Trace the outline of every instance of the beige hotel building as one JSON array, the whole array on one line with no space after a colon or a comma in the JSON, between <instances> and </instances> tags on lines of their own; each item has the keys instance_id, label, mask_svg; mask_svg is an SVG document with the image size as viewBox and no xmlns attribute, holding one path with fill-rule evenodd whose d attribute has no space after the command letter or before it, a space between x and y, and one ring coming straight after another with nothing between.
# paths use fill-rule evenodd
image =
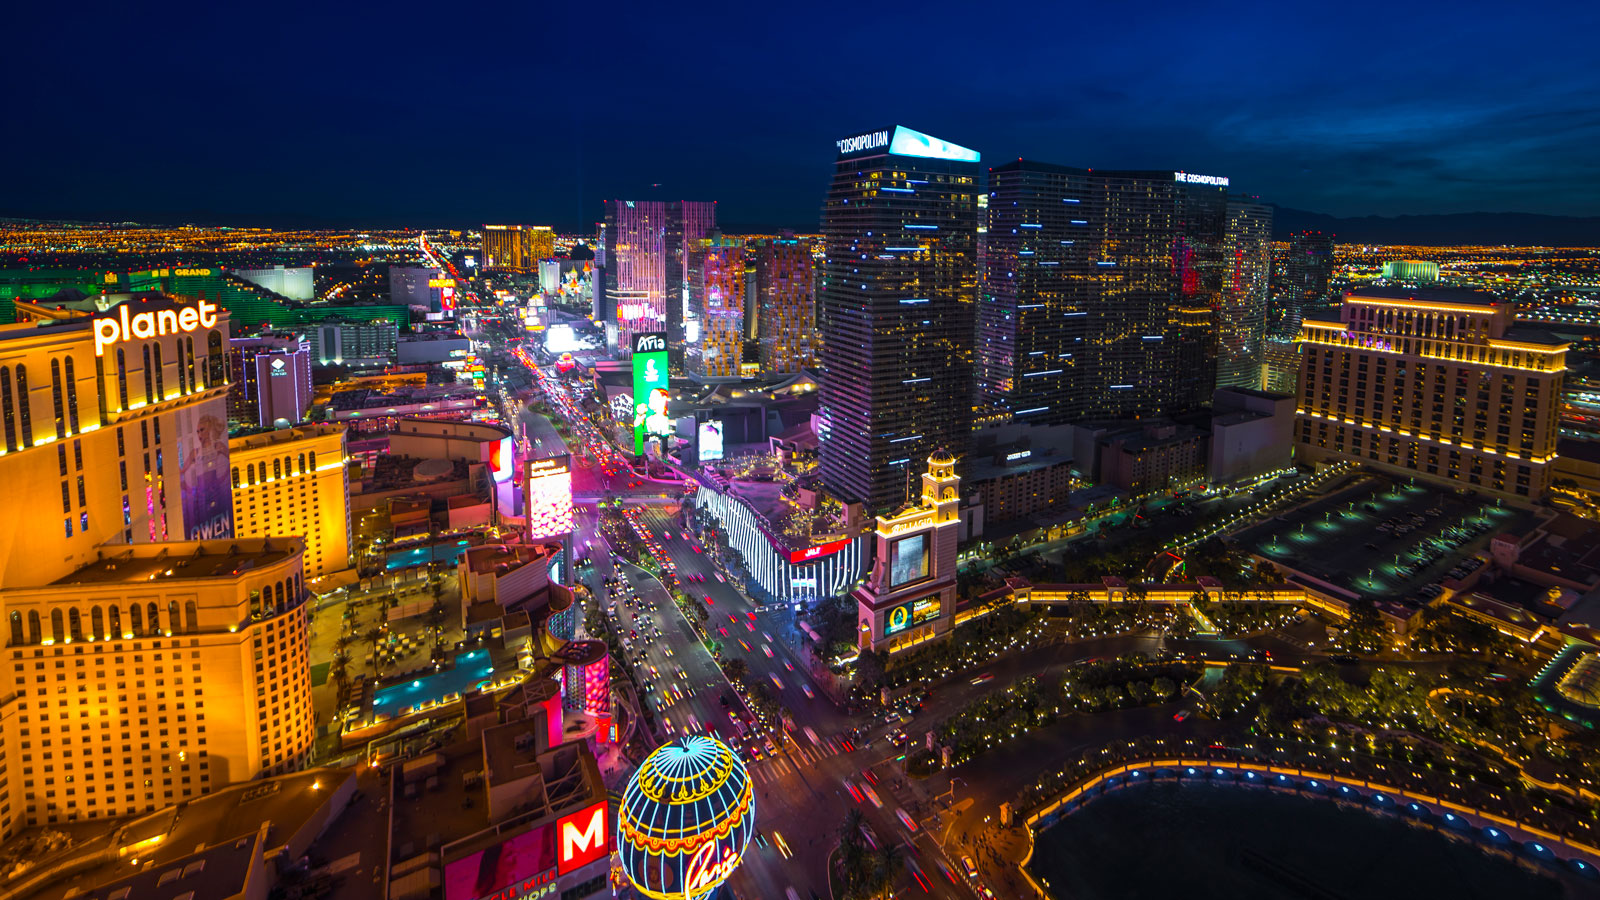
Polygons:
<instances>
[{"instance_id":1,"label":"beige hotel building","mask_svg":"<svg viewBox=\"0 0 1600 900\"><path fill-rule=\"evenodd\" d=\"M0 613L6 645L0 667L0 839L26 827L147 812L259 774L289 771L304 764L314 736L310 696L302 541L295 538L236 538L226 423L227 312L203 300L179 302L156 294L112 297L92 314L18 303L23 322L0 326L0 479L5 486L4 518L0 520Z\"/></svg>"},{"instance_id":2,"label":"beige hotel building","mask_svg":"<svg viewBox=\"0 0 1600 900\"><path fill-rule=\"evenodd\" d=\"M1308 460L1356 460L1404 474L1530 502L1542 494L1556 450L1559 411L1568 343L1541 330L1515 323L1513 305L1484 292L1455 289L1362 288L1345 294L1342 307L1325 318L1303 320L1299 340L1301 355L1297 400L1296 451Z\"/></svg>"}]
</instances>

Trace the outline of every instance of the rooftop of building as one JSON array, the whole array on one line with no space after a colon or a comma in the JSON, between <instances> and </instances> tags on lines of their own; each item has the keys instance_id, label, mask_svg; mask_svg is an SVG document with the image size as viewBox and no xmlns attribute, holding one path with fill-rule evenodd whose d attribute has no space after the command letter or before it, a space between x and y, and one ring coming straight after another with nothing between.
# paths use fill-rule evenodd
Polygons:
<instances>
[{"instance_id":1,"label":"rooftop of building","mask_svg":"<svg viewBox=\"0 0 1600 900\"><path fill-rule=\"evenodd\" d=\"M392 862L399 862L422 852L465 841L450 854L465 854L505 839L501 833L518 831L525 824L554 817L602 801L607 793L591 751L580 741L548 747L548 728L541 716L535 715L486 728L479 737L468 737L465 727L457 727L439 750L431 777L438 777L439 790L419 790L392 808ZM536 780L520 795L516 814L501 822L490 821L487 788L534 776ZM381 810L371 809L370 822L349 824L383 829L388 825Z\"/></svg>"},{"instance_id":2,"label":"rooftop of building","mask_svg":"<svg viewBox=\"0 0 1600 900\"><path fill-rule=\"evenodd\" d=\"M354 769L319 768L225 787L136 819L106 820L102 831L56 853L36 860L39 868L73 866L72 875L46 880L37 887L25 887L25 874L4 886L11 900L77 895L98 900L116 896L122 887L130 887L126 900L174 900L192 891L194 898L228 897L238 893L263 832L262 856L271 856L307 829L318 831L340 812L357 776ZM138 860L136 873L130 875L130 860Z\"/></svg>"},{"instance_id":3,"label":"rooftop of building","mask_svg":"<svg viewBox=\"0 0 1600 900\"><path fill-rule=\"evenodd\" d=\"M1600 528L1596 528L1593 522L1567 513L1560 513L1542 525L1542 536L1519 551L1518 563L1532 570L1544 572L1563 580L1583 585L1587 588L1600 587Z\"/></svg>"},{"instance_id":4,"label":"rooftop of building","mask_svg":"<svg viewBox=\"0 0 1600 900\"><path fill-rule=\"evenodd\" d=\"M561 549L558 544L535 544L531 545L515 544L488 544L468 549L463 558L470 571L476 574L487 574L494 571L502 564L514 568L534 561L547 560Z\"/></svg>"},{"instance_id":5,"label":"rooftop of building","mask_svg":"<svg viewBox=\"0 0 1600 900\"><path fill-rule=\"evenodd\" d=\"M97 550L99 559L52 583L57 585L147 582L162 578L185 580L205 578L231 578L253 569L266 567L303 552L303 541L298 536L103 546Z\"/></svg>"},{"instance_id":6,"label":"rooftop of building","mask_svg":"<svg viewBox=\"0 0 1600 900\"><path fill-rule=\"evenodd\" d=\"M1480 306L1487 312L1506 308L1506 304L1491 292L1473 288L1445 286L1407 287L1392 285L1365 285L1347 290L1344 294L1345 298L1373 299Z\"/></svg>"},{"instance_id":7,"label":"rooftop of building","mask_svg":"<svg viewBox=\"0 0 1600 900\"><path fill-rule=\"evenodd\" d=\"M230 439L230 451L248 450L314 438L337 436L346 430L344 426L328 423L307 423L286 428L279 428Z\"/></svg>"},{"instance_id":8,"label":"rooftop of building","mask_svg":"<svg viewBox=\"0 0 1600 900\"><path fill-rule=\"evenodd\" d=\"M362 387L335 393L326 401L336 410L351 410L375 408L389 406L413 405L452 399L476 397L478 392L473 386L464 384L445 384L411 385L395 385L387 390Z\"/></svg>"}]
</instances>

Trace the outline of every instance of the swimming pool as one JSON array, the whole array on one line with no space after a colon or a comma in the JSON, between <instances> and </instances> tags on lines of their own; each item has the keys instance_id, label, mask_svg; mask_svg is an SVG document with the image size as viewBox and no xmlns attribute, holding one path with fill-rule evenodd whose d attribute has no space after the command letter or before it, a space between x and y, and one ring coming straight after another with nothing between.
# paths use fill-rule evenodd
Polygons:
<instances>
[{"instance_id":1,"label":"swimming pool","mask_svg":"<svg viewBox=\"0 0 1600 900\"><path fill-rule=\"evenodd\" d=\"M407 549L388 553L386 559L386 569L391 570L423 565L432 562L456 564L469 545L467 538L459 541L417 546Z\"/></svg>"},{"instance_id":2,"label":"swimming pool","mask_svg":"<svg viewBox=\"0 0 1600 900\"><path fill-rule=\"evenodd\" d=\"M493 665L486 648L457 654L454 666L435 673L380 689L373 696L373 713L390 717L405 715L417 708L439 703L449 696L467 693L492 679Z\"/></svg>"}]
</instances>

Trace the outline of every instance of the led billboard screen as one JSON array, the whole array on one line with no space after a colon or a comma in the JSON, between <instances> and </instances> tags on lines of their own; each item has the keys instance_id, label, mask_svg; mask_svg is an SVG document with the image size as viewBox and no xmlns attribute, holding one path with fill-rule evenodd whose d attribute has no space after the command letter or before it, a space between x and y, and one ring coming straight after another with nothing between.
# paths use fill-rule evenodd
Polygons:
<instances>
[{"instance_id":1,"label":"led billboard screen","mask_svg":"<svg viewBox=\"0 0 1600 900\"><path fill-rule=\"evenodd\" d=\"M672 421L667 415L668 381L667 338L664 332L635 333L632 337L632 360L634 415L634 454L643 455L645 434L666 435L672 433Z\"/></svg>"},{"instance_id":2,"label":"led billboard screen","mask_svg":"<svg viewBox=\"0 0 1600 900\"><path fill-rule=\"evenodd\" d=\"M530 890L552 880L557 866L555 834L556 825L552 823L533 828L487 849L446 864L443 875L445 900L482 900L486 898L503 896L520 897L525 886Z\"/></svg>"},{"instance_id":3,"label":"led billboard screen","mask_svg":"<svg viewBox=\"0 0 1600 900\"><path fill-rule=\"evenodd\" d=\"M890 547L890 587L897 587L920 580L928 576L928 534L917 534L897 540Z\"/></svg>"},{"instance_id":4,"label":"led billboard screen","mask_svg":"<svg viewBox=\"0 0 1600 900\"><path fill-rule=\"evenodd\" d=\"M935 594L890 609L885 621L884 635L893 635L913 626L922 624L937 618L940 614L941 602L939 595Z\"/></svg>"},{"instance_id":5,"label":"led billboard screen","mask_svg":"<svg viewBox=\"0 0 1600 900\"><path fill-rule=\"evenodd\" d=\"M719 420L711 420L699 423L698 428L698 460L703 461L722 459L724 454L723 429L723 423Z\"/></svg>"}]
</instances>

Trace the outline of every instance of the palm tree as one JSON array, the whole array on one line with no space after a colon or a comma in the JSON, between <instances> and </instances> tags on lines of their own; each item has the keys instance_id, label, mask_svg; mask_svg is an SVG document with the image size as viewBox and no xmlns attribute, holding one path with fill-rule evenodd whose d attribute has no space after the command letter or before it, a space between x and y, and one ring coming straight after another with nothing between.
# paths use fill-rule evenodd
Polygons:
<instances>
[{"instance_id":1,"label":"palm tree","mask_svg":"<svg viewBox=\"0 0 1600 900\"><path fill-rule=\"evenodd\" d=\"M885 843L872 857L872 878L869 888L871 895L876 898L889 897L904 864L898 845Z\"/></svg>"},{"instance_id":2,"label":"palm tree","mask_svg":"<svg viewBox=\"0 0 1600 900\"><path fill-rule=\"evenodd\" d=\"M379 671L380 663L379 649L384 642L385 634L381 628L374 626L362 634L362 640L371 647L373 670L375 674Z\"/></svg>"}]
</instances>

